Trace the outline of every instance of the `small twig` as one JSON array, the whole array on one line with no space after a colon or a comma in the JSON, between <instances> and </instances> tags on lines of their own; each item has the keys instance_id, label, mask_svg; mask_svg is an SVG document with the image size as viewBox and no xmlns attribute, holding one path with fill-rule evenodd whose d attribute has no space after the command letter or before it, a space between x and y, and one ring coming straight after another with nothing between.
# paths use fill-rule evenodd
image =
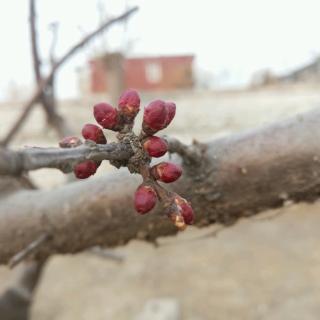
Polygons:
<instances>
[{"instance_id":1,"label":"small twig","mask_svg":"<svg viewBox=\"0 0 320 320\"><path fill-rule=\"evenodd\" d=\"M103 145L92 143L86 143L74 148L26 148L22 150L14 151L0 148L0 175L11 175L15 176L19 175L23 172L44 168L54 168L66 173L71 172L74 165L82 161L89 160L94 160L98 161L107 160L129 160L132 156L134 154L130 144L121 142ZM150 180L149 169L145 169L142 175L145 175L144 180ZM169 147L171 150L171 142L176 139L170 139ZM175 145L179 145L180 142L175 141ZM154 186L158 190L159 186Z\"/></svg>"},{"instance_id":2,"label":"small twig","mask_svg":"<svg viewBox=\"0 0 320 320\"><path fill-rule=\"evenodd\" d=\"M49 52L49 57L51 65L52 66L54 66L55 62L55 49L57 44L58 38L58 32L59 24L58 22L54 22L49 25L50 30L52 33L52 39Z\"/></svg>"},{"instance_id":3,"label":"small twig","mask_svg":"<svg viewBox=\"0 0 320 320\"><path fill-rule=\"evenodd\" d=\"M38 49L37 36L36 21L36 17L35 0L31 0L29 1L30 21L30 29L31 41L33 64L35 76L38 85L42 80L41 69L41 62Z\"/></svg>"},{"instance_id":4,"label":"small twig","mask_svg":"<svg viewBox=\"0 0 320 320\"><path fill-rule=\"evenodd\" d=\"M22 250L13 256L10 260L8 264L11 269L24 260L33 253L41 246L47 241L50 239L50 235L47 233L43 233L45 234L40 235L37 239L32 242L26 247Z\"/></svg>"},{"instance_id":5,"label":"small twig","mask_svg":"<svg viewBox=\"0 0 320 320\"><path fill-rule=\"evenodd\" d=\"M28 148L19 151L15 151L0 149L0 175L19 175L23 172L44 168L53 168L58 169L64 172L70 172L75 164L87 160L94 160L98 161L107 160L122 160L129 159L132 155L132 150L128 144L120 143L113 143L102 145L93 143L91 144L83 144L74 148Z\"/></svg>"}]
</instances>

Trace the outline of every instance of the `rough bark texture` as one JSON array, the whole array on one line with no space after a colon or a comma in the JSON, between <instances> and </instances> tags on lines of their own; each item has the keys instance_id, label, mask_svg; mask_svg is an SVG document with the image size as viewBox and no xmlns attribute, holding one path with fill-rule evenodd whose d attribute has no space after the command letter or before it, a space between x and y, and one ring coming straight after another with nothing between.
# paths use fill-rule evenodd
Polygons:
<instances>
[{"instance_id":1,"label":"rough bark texture","mask_svg":"<svg viewBox=\"0 0 320 320\"><path fill-rule=\"evenodd\" d=\"M194 162L189 159L184 165L184 174L180 181L172 186L174 190L191 201L196 213L196 224L201 226L213 223L233 224L239 218L252 215L265 209L280 206L287 200L298 201L304 200L311 201L318 197L320 190L320 148L319 144L320 134L320 110L312 112L260 129L219 139L204 145L195 145L192 150L198 150L197 155L203 154L200 162L197 156ZM10 258L46 231L52 235L52 240L42 247L36 257L42 259L53 253L73 253L95 245L115 246L126 242L134 238L153 240L160 236L174 233L176 230L162 214L162 209L158 207L151 213L144 216L138 216L133 209L132 202L133 194L140 181L136 176L130 176L125 170L100 178L67 185L51 191L31 190L21 191L6 197L0 201L0 263L7 263Z\"/></svg>"}]
</instances>

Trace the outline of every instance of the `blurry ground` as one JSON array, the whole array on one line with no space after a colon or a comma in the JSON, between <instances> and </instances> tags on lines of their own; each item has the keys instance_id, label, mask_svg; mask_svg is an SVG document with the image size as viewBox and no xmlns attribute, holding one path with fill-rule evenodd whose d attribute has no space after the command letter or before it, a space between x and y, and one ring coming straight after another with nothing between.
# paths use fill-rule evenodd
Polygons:
<instances>
[{"instance_id":1,"label":"blurry ground","mask_svg":"<svg viewBox=\"0 0 320 320\"><path fill-rule=\"evenodd\" d=\"M233 227L223 230L214 237L212 233L219 225L199 230L191 228L177 237L164 238L160 240L161 246L157 248L143 242L133 241L124 247L115 250L125 258L121 264L87 253L71 256L56 256L51 258L45 271L42 282L36 296L33 311L33 320L49 320L156 319L184 319L188 320L237 319L319 319L320 309L320 264L319 204L299 204L264 213L249 220L243 220ZM320 88L297 88L293 90L266 90L258 92L177 94L170 98L176 101L178 109L177 118L166 132L188 142L193 138L204 140L258 126L320 106ZM33 115L16 141L16 146L31 145L55 145L57 140L54 134L44 129L42 112L37 111ZM89 100L86 104L74 102L62 105L62 109L72 125L79 133L82 123L93 121ZM51 188L64 182L64 176L56 171L40 170L32 175L41 187ZM0 106L0 137L4 133L19 110L13 106ZM0 283L4 288L9 277L9 271L2 267L0 271ZM171 312L174 317L162 318L155 316L156 312ZM104 164L101 171L114 170ZM153 305L154 299L159 307Z\"/></svg>"}]
</instances>

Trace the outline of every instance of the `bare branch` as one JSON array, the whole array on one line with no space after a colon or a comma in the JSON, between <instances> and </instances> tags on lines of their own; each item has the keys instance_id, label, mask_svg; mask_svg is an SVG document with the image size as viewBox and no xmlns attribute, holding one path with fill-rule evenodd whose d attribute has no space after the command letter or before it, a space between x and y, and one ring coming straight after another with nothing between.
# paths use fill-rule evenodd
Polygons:
<instances>
[{"instance_id":1,"label":"bare branch","mask_svg":"<svg viewBox=\"0 0 320 320\"><path fill-rule=\"evenodd\" d=\"M87 160L94 160L98 161L107 160L126 160L130 158L133 153L130 145L122 143L112 143L104 145L101 145L93 143L86 143L74 148L36 148L38 147L29 148L19 151L12 151L5 149L0 149L0 175L19 175L23 172L43 168L55 168L65 172L70 172L75 164Z\"/></svg>"},{"instance_id":2,"label":"bare branch","mask_svg":"<svg viewBox=\"0 0 320 320\"><path fill-rule=\"evenodd\" d=\"M126 19L131 15L138 10L138 7L134 7L121 15L107 21L98 28L86 36L80 41L69 49L56 63L52 68L48 76L43 79L41 83L38 87L33 95L25 105L22 112L14 124L0 144L3 146L7 146L8 144L13 138L16 135L22 124L32 109L35 103L38 102L41 97L41 95L44 90L51 81L54 76L56 71L70 58L78 51L88 44L92 40L97 36L103 32L114 24Z\"/></svg>"},{"instance_id":3,"label":"bare branch","mask_svg":"<svg viewBox=\"0 0 320 320\"><path fill-rule=\"evenodd\" d=\"M24 260L37 250L41 245L50 239L50 235L47 233L41 235L27 246L26 247L11 258L8 264L10 268L13 268L14 267Z\"/></svg>"},{"instance_id":4,"label":"bare branch","mask_svg":"<svg viewBox=\"0 0 320 320\"><path fill-rule=\"evenodd\" d=\"M52 35L52 39L49 51L49 57L51 65L52 66L54 66L56 58L55 57L55 50L58 40L58 35L59 23L57 22L52 22L49 27L51 31Z\"/></svg>"},{"instance_id":5,"label":"bare branch","mask_svg":"<svg viewBox=\"0 0 320 320\"><path fill-rule=\"evenodd\" d=\"M38 85L42 80L41 69L40 71L41 65L40 56L39 56L37 39L36 20L35 0L31 0L29 1L30 21L30 26L31 44L32 50L33 64L36 81Z\"/></svg>"},{"instance_id":6,"label":"bare branch","mask_svg":"<svg viewBox=\"0 0 320 320\"><path fill-rule=\"evenodd\" d=\"M32 302L33 293L36 286L41 276L44 264L32 261L29 261L22 264L16 270L14 275L14 279L11 284L9 288L0 296L0 319L13 320L28 320L30 312L30 306Z\"/></svg>"},{"instance_id":7,"label":"bare branch","mask_svg":"<svg viewBox=\"0 0 320 320\"><path fill-rule=\"evenodd\" d=\"M251 216L266 209L282 206L285 198L292 201L313 201L319 197L320 187L320 129L320 110L297 116L292 119L241 134L233 135L210 142L202 156L202 163L184 165L184 175L172 185L172 190L191 201L196 214L196 225L202 226L217 222L226 225L234 224L239 218ZM142 216L135 213L133 205L133 195L141 180L135 175L131 175L124 171L67 185L49 191L41 190L20 191L2 198L0 202L0 263L8 263L11 257L24 248L41 234L48 232L52 234L52 240L41 247L37 254L36 258L42 259L54 253L74 253L98 245L115 246L126 242L134 238L153 240L160 236L176 233L178 231L164 215L163 207L159 206L150 213Z\"/></svg>"}]
</instances>

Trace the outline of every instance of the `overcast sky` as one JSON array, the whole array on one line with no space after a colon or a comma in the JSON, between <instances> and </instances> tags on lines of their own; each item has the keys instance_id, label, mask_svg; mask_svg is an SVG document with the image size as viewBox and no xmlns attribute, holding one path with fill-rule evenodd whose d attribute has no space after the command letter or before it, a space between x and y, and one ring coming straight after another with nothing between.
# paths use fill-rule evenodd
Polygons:
<instances>
[{"instance_id":1,"label":"overcast sky","mask_svg":"<svg viewBox=\"0 0 320 320\"><path fill-rule=\"evenodd\" d=\"M83 35L96 27L103 16L103 12L113 15L121 13L128 6L138 5L141 10L128 22L126 35L123 26L114 27L103 38L96 41L80 54L67 63L59 73L58 82L59 98L73 97L77 95L76 69L80 66L84 66L89 56L106 48L113 50L124 47L127 42L127 52L131 55L181 54L192 53L196 55L196 69L211 72L220 86L241 85L248 83L254 71L269 68L277 72L284 72L313 59L320 51L320 42L319 38L320 22L320 0L175 0L60 0L38 0L39 35L41 42L41 54L45 58L52 38L47 26L54 21L59 21L59 38L56 52L58 56ZM13 84L30 88L33 79L29 40L28 17L28 0L0 0L0 37L1 41L0 62L0 101L6 98L8 90ZM101 14L97 8L98 1L103 9Z\"/></svg>"}]
</instances>

